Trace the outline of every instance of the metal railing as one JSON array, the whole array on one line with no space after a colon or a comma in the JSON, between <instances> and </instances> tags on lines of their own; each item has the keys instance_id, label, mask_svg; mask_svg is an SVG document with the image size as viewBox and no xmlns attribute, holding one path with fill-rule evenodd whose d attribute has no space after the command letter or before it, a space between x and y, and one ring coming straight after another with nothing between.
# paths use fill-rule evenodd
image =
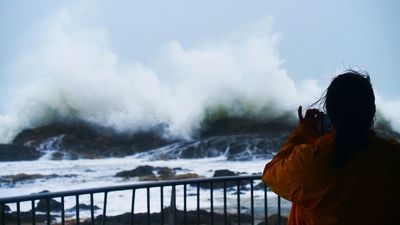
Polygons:
<instances>
[{"instance_id":1,"label":"metal railing","mask_svg":"<svg viewBox=\"0 0 400 225\"><path fill-rule=\"evenodd\" d=\"M41 193L21 196L0 198L0 225L13 224L48 224L58 224L62 225L71 224L88 224L92 225L99 224L105 225L114 220L113 224L169 224L254 224L263 220L267 225L269 215L277 214L278 224L281 224L281 200L277 195L275 204L268 203L269 194L266 186L262 184L260 175L252 175L248 176L234 176L207 178L179 180L161 181L115 186L56 192ZM124 216L117 217L121 214L108 215L108 206L111 200L120 203L128 203L130 212L125 212ZM82 217L81 200L84 196L89 203L86 215ZM71 215L66 215L66 199L71 205L71 198L76 207ZM60 200L58 214L54 212L52 204L53 199ZM110 194L123 190L125 194L120 194L120 199L109 199ZM40 201L44 202L45 210L40 211L37 207ZM103 205L99 209L94 203L96 201ZM155 204L150 200L154 197L159 203ZM170 203L167 208L165 198L170 199ZM135 209L135 205L140 203L143 207ZM22 211L21 205L30 211ZM115 223L115 219L121 219L120 223ZM177 201L178 195L181 196L181 201ZM11 206L14 210L6 209ZM95 215L100 209L102 212ZM98 199L99 194L102 198Z\"/></svg>"}]
</instances>

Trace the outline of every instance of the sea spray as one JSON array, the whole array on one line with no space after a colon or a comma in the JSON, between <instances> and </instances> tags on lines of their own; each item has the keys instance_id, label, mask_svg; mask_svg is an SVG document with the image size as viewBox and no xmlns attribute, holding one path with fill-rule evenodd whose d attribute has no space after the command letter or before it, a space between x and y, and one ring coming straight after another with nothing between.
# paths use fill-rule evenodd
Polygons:
<instances>
[{"instance_id":1,"label":"sea spray","mask_svg":"<svg viewBox=\"0 0 400 225\"><path fill-rule=\"evenodd\" d=\"M89 27L79 23L68 10L62 10L46 20L37 30L36 43L27 52L21 52L21 59L14 67L15 77L19 77L21 81L13 84L9 99L4 104L0 117L0 144L9 142L24 129L71 121L83 121L122 133L134 133L157 129L161 126L163 135L169 138L190 139L196 136L205 121L212 117L240 118L270 121L286 118L288 111L295 119L295 111L298 105L308 105L318 99L322 90L317 81L307 80L296 84L287 73L277 50L280 34L274 30L272 17L239 29L223 37L198 43L192 46L185 46L176 39L166 43L150 62L144 63L138 60L121 61L113 49L107 34L107 30L100 26ZM387 104L378 105L384 108L384 116L394 121L397 129L399 118L386 107L399 106L398 102Z\"/></svg>"},{"instance_id":2,"label":"sea spray","mask_svg":"<svg viewBox=\"0 0 400 225\"><path fill-rule=\"evenodd\" d=\"M294 108L305 100L302 96L307 96L308 90L299 90L281 66L282 62L276 50L278 35L273 31L271 17L247 28L245 33L237 31L226 37L191 47L184 47L177 41L172 41L165 46L152 63L147 65L136 61L125 63L119 62L117 56L107 40L107 32L99 28L80 27L67 11L62 11L49 20L43 29L36 48L22 56L24 63L17 65L22 73L21 77L30 76L26 83L21 83L15 90L5 111L0 118L1 125L0 138L1 142L8 142L23 129L76 119L112 128L120 132L134 132L153 128L162 124L166 125L165 134L172 137L190 138L206 116L207 109L223 106L230 116L251 115L255 117L263 116L272 118Z\"/></svg>"}]
</instances>

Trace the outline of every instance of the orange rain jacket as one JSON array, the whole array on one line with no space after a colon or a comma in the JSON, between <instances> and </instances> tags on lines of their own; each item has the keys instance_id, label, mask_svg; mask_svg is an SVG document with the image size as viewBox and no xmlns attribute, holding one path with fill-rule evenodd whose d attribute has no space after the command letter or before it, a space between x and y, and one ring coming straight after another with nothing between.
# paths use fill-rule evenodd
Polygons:
<instances>
[{"instance_id":1,"label":"orange rain jacket","mask_svg":"<svg viewBox=\"0 0 400 225\"><path fill-rule=\"evenodd\" d=\"M368 147L358 154L343 167L338 169L333 168L328 165L333 156L334 146L334 132L321 136L305 124L300 123L296 129L289 136L287 141L275 156L265 167L262 180L278 195L292 202L292 206L288 221L288 225L329 225L334 224L347 225L357 225L400 224L400 145L394 141L387 141L372 134Z\"/></svg>"}]
</instances>

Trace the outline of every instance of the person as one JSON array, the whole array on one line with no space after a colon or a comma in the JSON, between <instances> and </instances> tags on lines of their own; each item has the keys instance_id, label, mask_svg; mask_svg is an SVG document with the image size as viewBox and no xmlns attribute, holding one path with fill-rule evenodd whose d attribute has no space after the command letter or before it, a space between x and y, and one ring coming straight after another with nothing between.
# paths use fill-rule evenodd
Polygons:
<instances>
[{"instance_id":1,"label":"person","mask_svg":"<svg viewBox=\"0 0 400 225\"><path fill-rule=\"evenodd\" d=\"M278 195L292 202L292 205L288 220L288 225L330 225L337 224L344 225L348 224L355 225L400 224L400 146L396 141L383 139L374 134L373 127L375 112L375 98L369 76L357 71L346 71L333 79L321 101L324 102L324 107L331 122L331 131L325 133L321 131L321 120L324 114L317 109L308 109L303 117L301 105L298 109L299 123L275 156L265 167L262 177L263 182L273 190Z\"/></svg>"}]
</instances>

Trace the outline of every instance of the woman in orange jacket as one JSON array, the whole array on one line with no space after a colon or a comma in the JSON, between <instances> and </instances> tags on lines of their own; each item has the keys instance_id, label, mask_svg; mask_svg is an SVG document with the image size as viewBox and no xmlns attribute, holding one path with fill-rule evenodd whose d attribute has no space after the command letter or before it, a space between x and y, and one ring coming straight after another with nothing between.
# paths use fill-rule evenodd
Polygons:
<instances>
[{"instance_id":1,"label":"woman in orange jacket","mask_svg":"<svg viewBox=\"0 0 400 225\"><path fill-rule=\"evenodd\" d=\"M348 225L355 225L400 224L400 145L394 141L388 141L376 136L372 128L375 112L375 99L372 87L368 76L355 71L347 71L334 79L328 88L324 99L324 106L331 122L331 131L327 133L321 133L321 121L324 114L316 109L308 109L303 118L301 105L298 110L299 123L296 129L289 135L288 139L275 156L265 167L262 180L278 195L292 202L292 206L288 221L288 225L329 225L333 224Z\"/></svg>"}]
</instances>

